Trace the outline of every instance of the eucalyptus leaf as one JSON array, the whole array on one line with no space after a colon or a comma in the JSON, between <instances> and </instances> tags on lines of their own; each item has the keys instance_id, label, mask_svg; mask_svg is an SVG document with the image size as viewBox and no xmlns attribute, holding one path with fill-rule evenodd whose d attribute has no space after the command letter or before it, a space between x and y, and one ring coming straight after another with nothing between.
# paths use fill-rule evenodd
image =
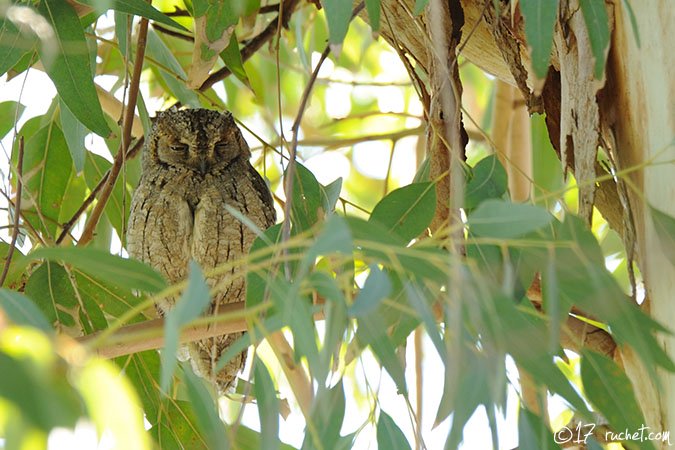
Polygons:
<instances>
[{"instance_id":1,"label":"eucalyptus leaf","mask_svg":"<svg viewBox=\"0 0 675 450\"><path fill-rule=\"evenodd\" d=\"M104 137L110 134L110 130L105 120L94 85L89 58L89 54L83 28L75 11L70 4L61 0L44 0L40 5L40 11L54 29L57 52L53 55L43 45L40 49L40 56L48 75L54 83L61 99L77 119L95 133Z\"/></svg>"},{"instance_id":2,"label":"eucalyptus leaf","mask_svg":"<svg viewBox=\"0 0 675 450\"><path fill-rule=\"evenodd\" d=\"M434 185L428 182L411 184L395 190L391 192L376 205L371 214L369 221L379 223L385 226L392 232L400 236L407 241L417 237L423 232L430 223L435 211L436 195Z\"/></svg>"},{"instance_id":3,"label":"eucalyptus leaf","mask_svg":"<svg viewBox=\"0 0 675 450\"><path fill-rule=\"evenodd\" d=\"M512 203L502 200L490 199L481 203L469 217L469 226L472 233L478 236L505 239L519 237L544 227L552 222L553 217L546 209L528 204Z\"/></svg>"},{"instance_id":4,"label":"eucalyptus leaf","mask_svg":"<svg viewBox=\"0 0 675 450\"><path fill-rule=\"evenodd\" d=\"M217 404L204 386L204 382L193 373L191 368L183 366L183 379L186 385L188 397L191 405L194 410L197 424L210 449L219 449L226 450L230 448L225 432L225 425L221 420L218 414Z\"/></svg>"},{"instance_id":5,"label":"eucalyptus leaf","mask_svg":"<svg viewBox=\"0 0 675 450\"><path fill-rule=\"evenodd\" d=\"M261 425L261 437L259 449L264 450L275 450L279 449L279 402L272 379L265 364L256 356L253 363L253 370L255 383L254 390L258 408L258 412Z\"/></svg>"},{"instance_id":6,"label":"eucalyptus leaf","mask_svg":"<svg viewBox=\"0 0 675 450\"><path fill-rule=\"evenodd\" d=\"M389 415L385 411L381 409L377 425L377 441L379 449L400 450L409 450L411 447L404 434Z\"/></svg>"},{"instance_id":7,"label":"eucalyptus leaf","mask_svg":"<svg viewBox=\"0 0 675 450\"><path fill-rule=\"evenodd\" d=\"M53 333L53 328L41 310L36 305L32 299L20 293L10 290L4 288L0 288L0 307L11 321L19 325L25 325L37 328L44 332L49 334Z\"/></svg>"},{"instance_id":8,"label":"eucalyptus leaf","mask_svg":"<svg viewBox=\"0 0 675 450\"><path fill-rule=\"evenodd\" d=\"M596 79L601 79L604 73L607 54L607 50L610 40L610 36L609 21L604 0L579 0L579 2L587 29L594 58L595 58L594 73Z\"/></svg>"},{"instance_id":9,"label":"eucalyptus leaf","mask_svg":"<svg viewBox=\"0 0 675 450\"><path fill-rule=\"evenodd\" d=\"M33 259L45 259L64 262L92 276L115 285L123 285L130 289L136 289L152 293L158 292L166 287L166 283L162 276L153 269L137 260L122 258L105 251L86 248L66 247L60 248L41 248L32 252L27 256Z\"/></svg>"},{"instance_id":10,"label":"eucalyptus leaf","mask_svg":"<svg viewBox=\"0 0 675 450\"><path fill-rule=\"evenodd\" d=\"M123 13L140 16L172 27L180 30L187 31L186 28L153 7L144 0L76 0L80 3L90 6L100 13L102 13L110 9Z\"/></svg>"},{"instance_id":11,"label":"eucalyptus leaf","mask_svg":"<svg viewBox=\"0 0 675 450\"><path fill-rule=\"evenodd\" d=\"M520 8L525 20L525 33L528 44L531 50L531 58L534 71L538 78L543 79L547 75L553 39L553 34L558 8L558 0L547 1L531 0L520 0Z\"/></svg>"}]
</instances>

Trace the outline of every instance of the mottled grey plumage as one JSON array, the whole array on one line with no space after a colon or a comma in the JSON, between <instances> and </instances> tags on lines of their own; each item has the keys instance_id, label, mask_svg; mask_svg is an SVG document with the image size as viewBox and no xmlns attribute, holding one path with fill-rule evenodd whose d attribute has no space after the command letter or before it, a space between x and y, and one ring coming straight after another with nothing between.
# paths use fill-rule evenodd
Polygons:
<instances>
[{"instance_id":1,"label":"mottled grey plumage","mask_svg":"<svg viewBox=\"0 0 675 450\"><path fill-rule=\"evenodd\" d=\"M249 162L250 151L230 113L224 113L203 109L170 110L159 114L154 122L143 156L141 180L132 200L127 237L127 248L131 256L147 263L163 273L171 283L186 279L188 262L193 259L205 270L245 257L255 237L255 233L226 211L225 205L229 205L247 217L263 231L276 221L272 197L264 181ZM189 344L188 349L193 368L199 375L216 383L221 392L228 388L245 362L245 352L218 373L213 373L216 362L223 352L240 335L229 335L204 340ZM245 283L242 277L221 286L212 300L209 314L217 314L221 305L245 300ZM156 306L161 315L171 308L175 299L170 299ZM225 275L207 279L210 286L220 285Z\"/></svg>"}]
</instances>

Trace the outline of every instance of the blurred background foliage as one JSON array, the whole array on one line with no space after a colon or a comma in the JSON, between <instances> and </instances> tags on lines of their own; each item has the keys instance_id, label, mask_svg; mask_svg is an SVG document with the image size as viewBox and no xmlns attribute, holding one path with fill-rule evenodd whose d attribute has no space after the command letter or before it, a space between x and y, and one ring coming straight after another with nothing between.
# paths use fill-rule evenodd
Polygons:
<instances>
[{"instance_id":1,"label":"blurred background foliage","mask_svg":"<svg viewBox=\"0 0 675 450\"><path fill-rule=\"evenodd\" d=\"M249 335L238 346L253 344L247 368L233 394L219 398L184 365L168 368L155 349L103 361L95 352L107 342L104 334L84 348L70 338L145 320L154 300L187 286L167 286L150 270L125 259L125 227L131 196L141 174L138 152L129 154L87 249L74 248L96 203L88 201L112 166L123 136L121 102L128 92L139 21L127 12L150 17L132 146L147 132L153 114L174 104L231 111L244 130L257 169L267 178L281 214L291 126L302 107L303 94L334 30L317 2L300 2L285 26L242 62L247 46L275 21L280 5L252 0L231 3L241 12L233 21L233 32L211 71L226 70L234 73L205 90L191 89L197 11L214 5L204 1L154 0L151 5L165 16L143 9L140 1L0 2L3 101L0 105L0 131L5 159L2 167L5 221L0 256L12 255L0 296L0 444L6 448L100 448L375 448L455 448L464 439L465 448L514 447L520 439L522 448L556 448L550 433L541 435L538 429L560 429L574 413L591 418L588 400L616 427L639 425L641 417L614 398L604 402L579 395L617 366L604 355L563 353L556 333L572 305L583 306L602 329L614 331L616 340L640 350L647 365L673 368L650 335L658 326L626 301L631 292L622 238L596 213L591 234L575 217L577 194L573 177L564 178L541 115L531 117L533 204L510 204L505 175L490 146L496 81L460 56L465 122L470 138L467 150L467 258L461 262L448 256L442 237L427 235L436 197L425 164L426 129L423 104L399 55L360 18L353 20L342 42L321 66L299 129L291 240L279 245L280 226L273 227L255 244L248 262ZM518 365L554 395L551 426L519 403ZM544 313L537 313L524 295L537 272L546 287ZM264 338L281 329L293 345L290 363ZM289 375L288 364L308 376L311 395L307 404L298 397L303 384ZM632 390L625 376L604 387L631 402ZM95 86L80 85L67 68L92 70ZM86 42L86 50L61 53L49 47L49 39L60 44ZM322 298L324 319L314 323L315 299ZM194 275L186 292L198 292L204 277ZM51 24L57 35L41 35L37 24ZM162 369L171 377L168 390L160 390ZM344 17L352 8L327 1ZM166 329L167 340L177 340L178 328ZM21 219L14 216L20 186ZM458 302L455 309L447 300L451 292ZM207 13L206 27L219 23ZM101 102L104 121L95 119ZM22 7L23 19L10 15ZM77 110L78 100L90 110Z\"/></svg>"}]
</instances>

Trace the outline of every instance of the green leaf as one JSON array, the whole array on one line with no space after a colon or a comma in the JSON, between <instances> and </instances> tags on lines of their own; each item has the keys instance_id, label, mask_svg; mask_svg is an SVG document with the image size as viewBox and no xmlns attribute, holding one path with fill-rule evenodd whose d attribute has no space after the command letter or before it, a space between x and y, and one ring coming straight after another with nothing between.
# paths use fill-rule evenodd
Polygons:
<instances>
[{"instance_id":1,"label":"green leaf","mask_svg":"<svg viewBox=\"0 0 675 450\"><path fill-rule=\"evenodd\" d=\"M0 102L0 138L4 137L7 133L13 129L16 122L21 116L25 108L25 106L20 103L11 101ZM0 51L1 53L1 46Z\"/></svg>"},{"instance_id":2,"label":"green leaf","mask_svg":"<svg viewBox=\"0 0 675 450\"><path fill-rule=\"evenodd\" d=\"M256 356L253 365L254 378L255 382L254 387L254 391L257 404L261 429L261 442L258 448L262 450L274 450L279 449L279 403L272 379L265 364Z\"/></svg>"},{"instance_id":3,"label":"green leaf","mask_svg":"<svg viewBox=\"0 0 675 450\"><path fill-rule=\"evenodd\" d=\"M321 189L319 183L311 172L301 164L296 161L296 168L293 182L293 186L291 210L291 217L297 232L301 232L310 228L318 221L322 213Z\"/></svg>"},{"instance_id":4,"label":"green leaf","mask_svg":"<svg viewBox=\"0 0 675 450\"><path fill-rule=\"evenodd\" d=\"M610 40L609 19L606 12L604 0L579 0L580 5L589 35L590 43L595 60L594 74L596 79L601 79L604 73L606 58L606 51L609 45Z\"/></svg>"},{"instance_id":5,"label":"green leaf","mask_svg":"<svg viewBox=\"0 0 675 450\"><path fill-rule=\"evenodd\" d=\"M394 233L409 241L417 237L424 231L431 221L435 212L436 194L432 183L414 183L392 191L377 204L371 214L369 221L381 223Z\"/></svg>"},{"instance_id":6,"label":"green leaf","mask_svg":"<svg viewBox=\"0 0 675 450\"><path fill-rule=\"evenodd\" d=\"M0 288L0 307L6 314L9 319L16 324L31 326L39 329L46 333L50 334L54 331L48 320L31 299L17 292L9 290L4 288Z\"/></svg>"},{"instance_id":7,"label":"green leaf","mask_svg":"<svg viewBox=\"0 0 675 450\"><path fill-rule=\"evenodd\" d=\"M50 122L47 126L43 127L25 142L23 168L23 174L24 189L22 195L24 214L34 227L50 236L55 235L63 199L70 175L71 161L65 139L62 132L54 122ZM13 162L17 162L13 154Z\"/></svg>"},{"instance_id":8,"label":"green leaf","mask_svg":"<svg viewBox=\"0 0 675 450\"><path fill-rule=\"evenodd\" d=\"M381 408L377 426L377 441L379 449L396 450L409 450L411 447L404 434L389 415Z\"/></svg>"},{"instance_id":9,"label":"green leaf","mask_svg":"<svg viewBox=\"0 0 675 450\"><path fill-rule=\"evenodd\" d=\"M611 359L599 353L583 348L581 363L581 376L586 396L598 410L609 422L614 430L621 431L625 430L638 431L645 422L640 406L637 401L630 381L623 370ZM649 441L645 441L641 448L654 448Z\"/></svg>"},{"instance_id":10,"label":"green leaf","mask_svg":"<svg viewBox=\"0 0 675 450\"><path fill-rule=\"evenodd\" d=\"M353 317L361 317L374 311L383 299L388 297L392 291L392 287L391 282L386 272L382 271L378 266L373 264L369 267L370 273L364 284L363 288L359 292L353 303L349 309L349 315Z\"/></svg>"},{"instance_id":11,"label":"green leaf","mask_svg":"<svg viewBox=\"0 0 675 450\"><path fill-rule=\"evenodd\" d=\"M225 425L221 420L218 414L218 408L217 404L207 390L202 379L198 378L187 364L184 364L183 371L183 379L187 387L188 397L196 415L196 422L210 449L219 449L226 450L230 448L225 432Z\"/></svg>"},{"instance_id":12,"label":"green leaf","mask_svg":"<svg viewBox=\"0 0 675 450\"><path fill-rule=\"evenodd\" d=\"M108 324L99 305L89 297L80 295L79 291L76 291L77 286L63 267L58 264L47 261L32 273L26 285L26 293L31 297L50 320L61 325L70 326L74 325L73 319L77 318L86 334L106 328Z\"/></svg>"},{"instance_id":13,"label":"green leaf","mask_svg":"<svg viewBox=\"0 0 675 450\"><path fill-rule=\"evenodd\" d=\"M123 13L140 16L181 30L187 31L187 29L150 5L143 0L77 0L78 2L92 7L99 13L103 13L110 9Z\"/></svg>"},{"instance_id":14,"label":"green leaf","mask_svg":"<svg viewBox=\"0 0 675 450\"><path fill-rule=\"evenodd\" d=\"M417 16L421 15L429 1L430 0L416 0L415 3L413 11L413 15Z\"/></svg>"},{"instance_id":15,"label":"green leaf","mask_svg":"<svg viewBox=\"0 0 675 450\"><path fill-rule=\"evenodd\" d=\"M547 1L533 0L520 0L520 8L525 20L525 32L528 44L531 49L531 60L534 71L538 78L543 79L547 75L553 39L553 32L557 14L558 6L558 0Z\"/></svg>"},{"instance_id":16,"label":"green leaf","mask_svg":"<svg viewBox=\"0 0 675 450\"><path fill-rule=\"evenodd\" d=\"M60 107L60 121L63 133L74 165L77 173L79 173L84 169L85 155L86 150L85 145L85 138L90 131L77 119L65 105L62 98L59 99Z\"/></svg>"},{"instance_id":17,"label":"green leaf","mask_svg":"<svg viewBox=\"0 0 675 450\"><path fill-rule=\"evenodd\" d=\"M649 210L651 215L652 221L661 246L661 251L672 264L675 265L675 218L649 205Z\"/></svg>"},{"instance_id":18,"label":"green leaf","mask_svg":"<svg viewBox=\"0 0 675 450\"><path fill-rule=\"evenodd\" d=\"M365 4L369 19L370 25L374 33L378 32L380 28L380 0L365 0Z\"/></svg>"},{"instance_id":19,"label":"green leaf","mask_svg":"<svg viewBox=\"0 0 675 450\"><path fill-rule=\"evenodd\" d=\"M88 128L98 135L105 137L111 132L104 118L93 81L87 44L80 20L71 5L61 0L44 0L40 6L40 11L53 28L58 51L54 54L48 54L43 46L40 50L40 56L48 75L52 79L61 98L73 114Z\"/></svg>"},{"instance_id":20,"label":"green leaf","mask_svg":"<svg viewBox=\"0 0 675 450\"><path fill-rule=\"evenodd\" d=\"M473 176L466 185L465 204L465 209L472 209L479 205L482 201L493 198L501 198L507 189L507 177L506 172L496 156L497 155L489 155L478 162L472 170Z\"/></svg>"},{"instance_id":21,"label":"green leaf","mask_svg":"<svg viewBox=\"0 0 675 450\"><path fill-rule=\"evenodd\" d=\"M329 41L331 48L334 53L339 54L342 44L347 33L352 13L352 3L347 1L337 0L321 0L323 6L328 24L329 34Z\"/></svg>"},{"instance_id":22,"label":"green leaf","mask_svg":"<svg viewBox=\"0 0 675 450\"><path fill-rule=\"evenodd\" d=\"M387 333L387 329L381 316L377 311L368 315L360 317L358 321L357 338L365 345L369 345L376 357L385 368L395 383L400 394L407 394L407 389L404 372L399 360L395 352L395 347Z\"/></svg>"},{"instance_id":23,"label":"green leaf","mask_svg":"<svg viewBox=\"0 0 675 450\"><path fill-rule=\"evenodd\" d=\"M12 68L26 55L34 52L38 41L36 36L31 33L20 33L16 26L5 16L0 19L0 74L3 74Z\"/></svg>"},{"instance_id":24,"label":"green leaf","mask_svg":"<svg viewBox=\"0 0 675 450\"><path fill-rule=\"evenodd\" d=\"M125 228L132 197L119 179L115 184L111 194L105 206L104 211L119 236L121 237ZM86 152L84 164L84 177L90 190L94 189L108 170L112 167L112 164L104 158L91 152Z\"/></svg>"},{"instance_id":25,"label":"green leaf","mask_svg":"<svg viewBox=\"0 0 675 450\"><path fill-rule=\"evenodd\" d=\"M632 7L630 4L629 0L623 0L624 6L630 18L631 25L632 29L636 42L637 47L639 48L641 47L641 43L639 31L637 23L637 20Z\"/></svg>"},{"instance_id":26,"label":"green leaf","mask_svg":"<svg viewBox=\"0 0 675 450\"><path fill-rule=\"evenodd\" d=\"M521 407L518 420L518 424L519 450L561 450L554 440L551 430L547 427L542 418L525 408Z\"/></svg>"},{"instance_id":27,"label":"green leaf","mask_svg":"<svg viewBox=\"0 0 675 450\"><path fill-rule=\"evenodd\" d=\"M249 85L249 81L243 63L238 41L235 32L233 32L228 45L220 54L221 59L227 68L241 81L246 85Z\"/></svg>"},{"instance_id":28,"label":"green leaf","mask_svg":"<svg viewBox=\"0 0 675 450\"><path fill-rule=\"evenodd\" d=\"M553 216L544 208L528 204L513 203L501 200L491 199L481 203L478 207L469 217L469 226L472 233L479 236L506 239L519 237L546 226L553 220Z\"/></svg>"},{"instance_id":29,"label":"green leaf","mask_svg":"<svg viewBox=\"0 0 675 450\"><path fill-rule=\"evenodd\" d=\"M313 441L312 433L306 431L302 449L306 450L318 448L329 449L335 449L340 436L340 430L344 421L345 407L345 396L343 382L341 378L336 385L330 389L320 386L319 391L312 407L311 418L315 429L318 435L318 441L322 447L315 446Z\"/></svg>"},{"instance_id":30,"label":"green leaf","mask_svg":"<svg viewBox=\"0 0 675 450\"><path fill-rule=\"evenodd\" d=\"M191 402L171 399L164 402L161 406L156 423L151 429L150 432L158 444L159 449L180 449L209 450L210 448L204 437L199 431L199 422Z\"/></svg>"},{"instance_id":31,"label":"green leaf","mask_svg":"<svg viewBox=\"0 0 675 450\"><path fill-rule=\"evenodd\" d=\"M164 329L165 345L161 355L162 368L161 373L161 389L166 392L177 364L176 355L178 348L180 331L183 326L200 316L210 303L209 289L199 265L195 261L190 261L189 265L188 286L179 300L166 316Z\"/></svg>"},{"instance_id":32,"label":"green leaf","mask_svg":"<svg viewBox=\"0 0 675 450\"><path fill-rule=\"evenodd\" d=\"M234 438L234 442L239 450L257 450L261 449L261 442L263 438L262 434L241 424L236 427L236 433ZM279 450L296 450L295 447L282 443L279 443Z\"/></svg>"},{"instance_id":33,"label":"green leaf","mask_svg":"<svg viewBox=\"0 0 675 450\"><path fill-rule=\"evenodd\" d=\"M163 41L152 29L148 30L146 51L149 56L161 65L156 66L158 72L161 78L166 84L172 94L186 106L198 107L200 105L198 97L196 93L186 87L186 83L187 75L181 65L179 64L171 50L170 50Z\"/></svg>"},{"instance_id":34,"label":"green leaf","mask_svg":"<svg viewBox=\"0 0 675 450\"><path fill-rule=\"evenodd\" d=\"M550 140L544 116L539 114L532 114L530 122L533 153L532 160L534 195L536 204L543 206L551 206L557 201L561 194L554 196L549 195L553 192L562 192L563 182L563 178L562 167L553 147Z\"/></svg>"},{"instance_id":35,"label":"green leaf","mask_svg":"<svg viewBox=\"0 0 675 450\"><path fill-rule=\"evenodd\" d=\"M3 375L0 384L0 398L14 404L26 419L43 431L47 432L54 427L73 427L78 418L83 412L74 394L63 378L58 378L58 371L48 371L34 364L29 364L26 358L16 359L0 350L0 371Z\"/></svg>"},{"instance_id":36,"label":"green leaf","mask_svg":"<svg viewBox=\"0 0 675 450\"><path fill-rule=\"evenodd\" d=\"M27 256L33 259L44 259L62 261L94 277L115 285L121 285L131 289L136 289L152 293L158 292L166 287L166 283L162 276L153 269L137 260L125 259L101 250L71 247L69 248L41 248L32 252Z\"/></svg>"},{"instance_id":37,"label":"green leaf","mask_svg":"<svg viewBox=\"0 0 675 450\"><path fill-rule=\"evenodd\" d=\"M321 186L322 203L324 211L328 213L332 213L335 209L335 207L340 195L343 181L341 177L340 177L335 180L329 184L325 186Z\"/></svg>"}]
</instances>

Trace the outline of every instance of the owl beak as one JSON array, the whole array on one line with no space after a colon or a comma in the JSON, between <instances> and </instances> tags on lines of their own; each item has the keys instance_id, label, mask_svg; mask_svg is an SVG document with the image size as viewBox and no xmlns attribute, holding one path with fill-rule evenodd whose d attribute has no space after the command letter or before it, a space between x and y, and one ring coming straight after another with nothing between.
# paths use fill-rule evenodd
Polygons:
<instances>
[{"instance_id":1,"label":"owl beak","mask_svg":"<svg viewBox=\"0 0 675 450\"><path fill-rule=\"evenodd\" d=\"M206 158L202 158L199 162L199 171L201 175L205 175L209 169L209 164Z\"/></svg>"}]
</instances>

